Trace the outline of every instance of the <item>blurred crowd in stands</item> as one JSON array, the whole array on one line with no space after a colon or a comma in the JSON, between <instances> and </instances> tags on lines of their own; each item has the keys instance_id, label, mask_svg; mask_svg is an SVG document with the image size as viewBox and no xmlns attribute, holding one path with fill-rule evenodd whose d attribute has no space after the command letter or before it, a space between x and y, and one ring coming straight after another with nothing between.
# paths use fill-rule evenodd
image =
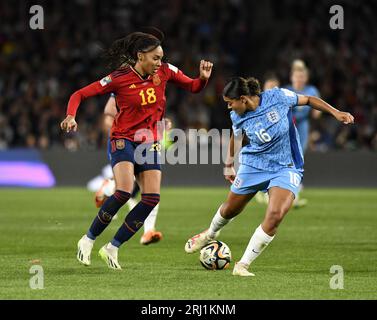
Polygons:
<instances>
[{"instance_id":1,"label":"blurred crowd in stands","mask_svg":"<svg viewBox=\"0 0 377 320\"><path fill-rule=\"evenodd\" d=\"M189 94L173 86L167 86L167 114L177 128L230 128L229 115L221 96L223 86L232 75L255 76L262 81L265 73L273 71L279 78L282 86L289 84L291 62L298 58L305 61L310 71L310 83L317 87L322 98L340 109L354 114L356 125L343 127L327 115L312 121L309 150L320 151L335 149L359 150L364 149L377 150L377 23L373 16L377 5L363 1L337 1L344 6L345 21L344 30L331 30L329 25L331 1L324 0L313 2L286 0L275 1L219 0L187 1L181 0L161 1L121 0L97 1L82 0L60 1L38 1L44 10L44 30L29 29L30 8L34 3L27 1L8 1L0 1L0 150L13 147L37 147L43 149L64 147L70 150L102 148L106 145L107 134L102 127L103 108L108 97L104 96L89 99L82 104L76 116L80 131L66 135L61 131L59 125L65 115L67 102L74 91L110 73L102 59L103 50L110 46L111 42L143 26L156 26L165 33L164 49L167 60L192 77L197 76L200 59L205 58L215 63L213 76L206 90L197 95Z\"/></svg>"}]
</instances>

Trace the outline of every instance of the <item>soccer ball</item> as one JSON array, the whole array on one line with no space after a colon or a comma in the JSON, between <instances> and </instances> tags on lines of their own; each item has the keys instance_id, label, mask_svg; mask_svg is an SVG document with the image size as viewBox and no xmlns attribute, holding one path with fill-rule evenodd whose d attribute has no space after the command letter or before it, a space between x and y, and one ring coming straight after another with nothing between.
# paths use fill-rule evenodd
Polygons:
<instances>
[{"instance_id":1,"label":"soccer ball","mask_svg":"<svg viewBox=\"0 0 377 320\"><path fill-rule=\"evenodd\" d=\"M215 240L211 242L202 248L200 252L200 261L203 267L210 270L219 270L228 268L231 260L231 252L228 246L223 242Z\"/></svg>"}]
</instances>

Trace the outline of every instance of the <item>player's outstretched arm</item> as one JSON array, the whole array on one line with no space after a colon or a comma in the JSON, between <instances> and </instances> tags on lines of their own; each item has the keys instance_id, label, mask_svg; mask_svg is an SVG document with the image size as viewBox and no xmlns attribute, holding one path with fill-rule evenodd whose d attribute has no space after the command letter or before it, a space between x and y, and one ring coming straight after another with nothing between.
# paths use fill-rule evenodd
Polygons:
<instances>
[{"instance_id":1,"label":"player's outstretched arm","mask_svg":"<svg viewBox=\"0 0 377 320\"><path fill-rule=\"evenodd\" d=\"M178 85L184 89L189 91L193 93L197 93L201 91L206 85L212 73L213 63L209 62L210 61L201 60L199 67L199 77L194 79L187 76L181 71L175 67L169 64L170 74L170 80L174 82Z\"/></svg>"},{"instance_id":2,"label":"player's outstretched arm","mask_svg":"<svg viewBox=\"0 0 377 320\"><path fill-rule=\"evenodd\" d=\"M114 82L110 75L98 81L94 82L85 87L78 90L72 94L69 100L67 110L67 114L66 118L62 121L60 125L61 129L67 132L73 131L77 131L77 124L75 120L76 113L79 106L82 101L90 97L97 95L108 93L115 91Z\"/></svg>"},{"instance_id":3,"label":"player's outstretched arm","mask_svg":"<svg viewBox=\"0 0 377 320\"><path fill-rule=\"evenodd\" d=\"M311 96L298 95L298 104L296 105L308 105L317 110L329 113L334 116L337 120L344 123L345 124L350 124L354 123L354 118L351 114L347 112L343 112L333 107L323 100L317 97Z\"/></svg>"}]
</instances>

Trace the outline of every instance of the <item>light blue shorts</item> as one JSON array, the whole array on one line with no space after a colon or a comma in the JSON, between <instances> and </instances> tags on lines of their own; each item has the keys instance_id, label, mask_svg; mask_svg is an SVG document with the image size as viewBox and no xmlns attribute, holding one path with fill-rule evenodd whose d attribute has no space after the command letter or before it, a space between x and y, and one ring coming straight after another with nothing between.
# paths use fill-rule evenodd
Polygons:
<instances>
[{"instance_id":1,"label":"light blue shorts","mask_svg":"<svg viewBox=\"0 0 377 320\"><path fill-rule=\"evenodd\" d=\"M285 168L275 172L270 172L261 170L245 165L240 165L237 175L231 187L231 191L236 194L246 194L255 193L259 191L266 192L272 187L278 187L289 190L297 197L303 176L303 171L295 168Z\"/></svg>"}]
</instances>

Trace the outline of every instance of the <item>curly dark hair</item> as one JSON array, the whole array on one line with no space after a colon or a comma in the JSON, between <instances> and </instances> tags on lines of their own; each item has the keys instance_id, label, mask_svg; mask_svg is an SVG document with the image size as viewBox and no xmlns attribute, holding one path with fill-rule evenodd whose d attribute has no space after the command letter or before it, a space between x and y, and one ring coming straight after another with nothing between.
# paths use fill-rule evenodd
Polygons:
<instances>
[{"instance_id":1,"label":"curly dark hair","mask_svg":"<svg viewBox=\"0 0 377 320\"><path fill-rule=\"evenodd\" d=\"M144 32L134 32L130 34L123 38L117 40L113 42L109 49L105 52L104 57L107 63L108 69L114 70L127 65L134 66L137 61L137 52L147 52L151 51L160 46L164 38L164 34L158 29L153 27L145 27L141 28Z\"/></svg>"}]
</instances>

